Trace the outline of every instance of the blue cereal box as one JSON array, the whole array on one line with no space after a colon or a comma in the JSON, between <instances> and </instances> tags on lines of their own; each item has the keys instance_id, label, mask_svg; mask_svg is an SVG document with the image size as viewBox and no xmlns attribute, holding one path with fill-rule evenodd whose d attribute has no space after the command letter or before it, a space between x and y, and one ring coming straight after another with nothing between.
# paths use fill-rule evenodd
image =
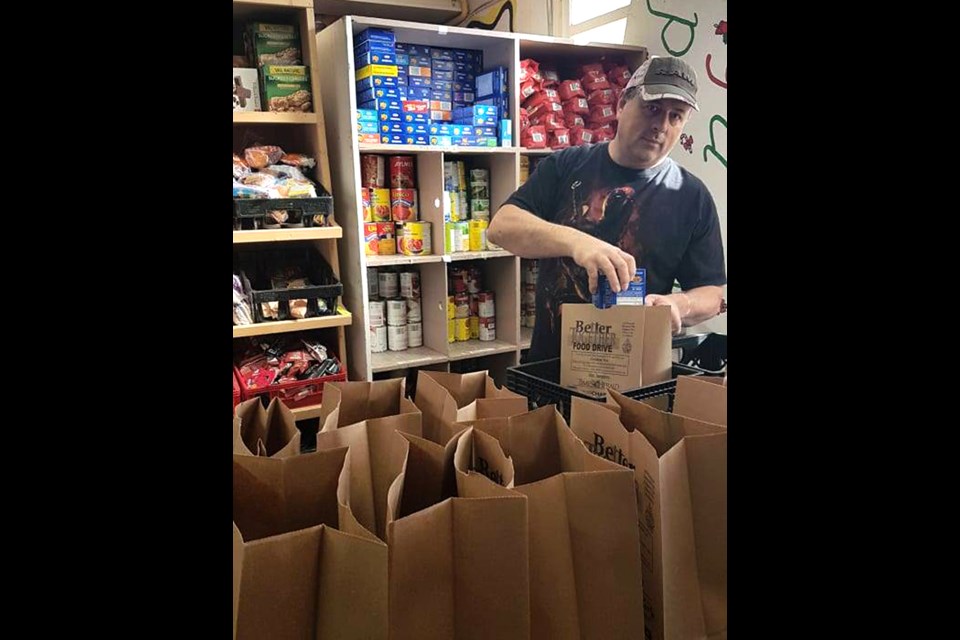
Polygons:
<instances>
[{"instance_id":1,"label":"blue cereal box","mask_svg":"<svg viewBox=\"0 0 960 640\"><path fill-rule=\"evenodd\" d=\"M596 308L603 309L618 305L633 306L643 306L646 293L646 269L638 268L635 275L626 290L616 293L611 289L609 281L603 273L598 274L597 290L593 295L593 303Z\"/></svg>"}]
</instances>

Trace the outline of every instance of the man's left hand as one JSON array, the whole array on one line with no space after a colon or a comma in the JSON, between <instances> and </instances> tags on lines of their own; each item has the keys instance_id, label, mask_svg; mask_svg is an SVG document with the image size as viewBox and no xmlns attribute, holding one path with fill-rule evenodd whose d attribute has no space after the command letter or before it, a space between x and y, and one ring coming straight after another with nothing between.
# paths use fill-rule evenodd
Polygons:
<instances>
[{"instance_id":1,"label":"man's left hand","mask_svg":"<svg viewBox=\"0 0 960 640\"><path fill-rule=\"evenodd\" d=\"M671 326L673 335L679 334L682 328L682 317L677 296L672 295L646 294L644 302L645 306L669 306L671 311Z\"/></svg>"}]
</instances>

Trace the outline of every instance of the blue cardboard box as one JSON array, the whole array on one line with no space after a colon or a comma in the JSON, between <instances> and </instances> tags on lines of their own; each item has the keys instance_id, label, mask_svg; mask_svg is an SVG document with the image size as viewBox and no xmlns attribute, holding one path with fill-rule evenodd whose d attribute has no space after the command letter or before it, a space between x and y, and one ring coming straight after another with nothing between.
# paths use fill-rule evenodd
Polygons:
<instances>
[{"instance_id":1,"label":"blue cardboard box","mask_svg":"<svg viewBox=\"0 0 960 640\"><path fill-rule=\"evenodd\" d=\"M478 69L482 68L483 56L483 52L480 50L471 50L459 49L454 51L454 61L460 63L471 64Z\"/></svg>"},{"instance_id":2,"label":"blue cardboard box","mask_svg":"<svg viewBox=\"0 0 960 640\"><path fill-rule=\"evenodd\" d=\"M500 122L500 142L501 146L513 146L512 141L512 121L509 119L502 119Z\"/></svg>"},{"instance_id":3,"label":"blue cardboard box","mask_svg":"<svg viewBox=\"0 0 960 640\"><path fill-rule=\"evenodd\" d=\"M429 125L429 118L427 113L420 113L406 112L406 111L402 113L403 123L410 123L423 124L425 127Z\"/></svg>"},{"instance_id":4,"label":"blue cardboard box","mask_svg":"<svg viewBox=\"0 0 960 640\"><path fill-rule=\"evenodd\" d=\"M370 27L355 36L354 48L358 48L361 44L368 42L373 42L386 43L392 46L395 46L395 35L391 30Z\"/></svg>"},{"instance_id":5,"label":"blue cardboard box","mask_svg":"<svg viewBox=\"0 0 960 640\"><path fill-rule=\"evenodd\" d=\"M359 133L379 133L378 124L379 123L375 120L371 121L359 121L357 124Z\"/></svg>"},{"instance_id":6,"label":"blue cardboard box","mask_svg":"<svg viewBox=\"0 0 960 640\"><path fill-rule=\"evenodd\" d=\"M417 123L407 122L402 125L404 135L412 135L414 134L428 136L428 125L425 123Z\"/></svg>"},{"instance_id":7,"label":"blue cardboard box","mask_svg":"<svg viewBox=\"0 0 960 640\"><path fill-rule=\"evenodd\" d=\"M453 138L448 135L431 135L429 139L430 141L430 145L441 146L453 146Z\"/></svg>"},{"instance_id":8,"label":"blue cardboard box","mask_svg":"<svg viewBox=\"0 0 960 640\"><path fill-rule=\"evenodd\" d=\"M408 76L407 81L408 86L413 87L432 87L432 78L428 77L416 76Z\"/></svg>"},{"instance_id":9,"label":"blue cardboard box","mask_svg":"<svg viewBox=\"0 0 960 640\"><path fill-rule=\"evenodd\" d=\"M395 98L378 98L376 102L378 112L386 110L393 110L402 111L402 102L399 96Z\"/></svg>"},{"instance_id":10,"label":"blue cardboard box","mask_svg":"<svg viewBox=\"0 0 960 640\"><path fill-rule=\"evenodd\" d=\"M374 89L368 89L357 95L357 99L358 103L367 103L367 102L379 100L379 98L400 100L402 96L398 88L381 87Z\"/></svg>"},{"instance_id":11,"label":"blue cardboard box","mask_svg":"<svg viewBox=\"0 0 960 640\"><path fill-rule=\"evenodd\" d=\"M476 79L476 93L479 98L483 98L501 95L506 95L509 93L508 84L508 71L506 67L499 66L488 72L478 75Z\"/></svg>"},{"instance_id":12,"label":"blue cardboard box","mask_svg":"<svg viewBox=\"0 0 960 640\"><path fill-rule=\"evenodd\" d=\"M394 53L372 51L361 54L355 54L354 60L356 68L361 68L370 64L388 64L392 65L396 64L396 57Z\"/></svg>"},{"instance_id":13,"label":"blue cardboard box","mask_svg":"<svg viewBox=\"0 0 960 640\"><path fill-rule=\"evenodd\" d=\"M378 132L382 134L394 134L392 133L401 134L404 132L404 127L403 123L399 122L384 122L379 125Z\"/></svg>"},{"instance_id":14,"label":"blue cardboard box","mask_svg":"<svg viewBox=\"0 0 960 640\"><path fill-rule=\"evenodd\" d=\"M453 126L447 123L437 122L431 122L429 125L428 130L431 135L451 136Z\"/></svg>"},{"instance_id":15,"label":"blue cardboard box","mask_svg":"<svg viewBox=\"0 0 960 640\"><path fill-rule=\"evenodd\" d=\"M396 88L399 84L398 77L390 76L370 76L364 79L356 81L357 92L361 92L370 89L382 87Z\"/></svg>"},{"instance_id":16,"label":"blue cardboard box","mask_svg":"<svg viewBox=\"0 0 960 640\"><path fill-rule=\"evenodd\" d=\"M432 88L437 91L449 92L453 92L453 83L450 81L448 81L433 79Z\"/></svg>"},{"instance_id":17,"label":"blue cardboard box","mask_svg":"<svg viewBox=\"0 0 960 640\"><path fill-rule=\"evenodd\" d=\"M438 60L455 61L454 52L452 49L444 49L435 47L431 49L430 54L432 58Z\"/></svg>"},{"instance_id":18,"label":"blue cardboard box","mask_svg":"<svg viewBox=\"0 0 960 640\"><path fill-rule=\"evenodd\" d=\"M384 109L382 110L378 110L378 122L382 123L385 122L392 122L403 123L403 112L399 109Z\"/></svg>"},{"instance_id":19,"label":"blue cardboard box","mask_svg":"<svg viewBox=\"0 0 960 640\"><path fill-rule=\"evenodd\" d=\"M475 101L475 94L470 91L454 91L452 94L453 103L459 103L459 106L471 106Z\"/></svg>"},{"instance_id":20,"label":"blue cardboard box","mask_svg":"<svg viewBox=\"0 0 960 640\"><path fill-rule=\"evenodd\" d=\"M402 133L391 133L389 134L381 134L381 144L405 144L404 137Z\"/></svg>"},{"instance_id":21,"label":"blue cardboard box","mask_svg":"<svg viewBox=\"0 0 960 640\"><path fill-rule=\"evenodd\" d=\"M432 75L435 83L439 81L449 82L452 83L454 79L454 72L451 71L433 70Z\"/></svg>"},{"instance_id":22,"label":"blue cardboard box","mask_svg":"<svg viewBox=\"0 0 960 640\"><path fill-rule=\"evenodd\" d=\"M378 120L377 113L375 109L371 109L357 108L357 120L360 122L377 122Z\"/></svg>"},{"instance_id":23,"label":"blue cardboard box","mask_svg":"<svg viewBox=\"0 0 960 640\"><path fill-rule=\"evenodd\" d=\"M434 58L432 57L430 65L434 72L439 71L447 71L451 72L455 70L455 62L451 60L445 60Z\"/></svg>"},{"instance_id":24,"label":"blue cardboard box","mask_svg":"<svg viewBox=\"0 0 960 640\"><path fill-rule=\"evenodd\" d=\"M430 100L433 91L431 87L416 87L408 86L406 89L406 100Z\"/></svg>"}]
</instances>

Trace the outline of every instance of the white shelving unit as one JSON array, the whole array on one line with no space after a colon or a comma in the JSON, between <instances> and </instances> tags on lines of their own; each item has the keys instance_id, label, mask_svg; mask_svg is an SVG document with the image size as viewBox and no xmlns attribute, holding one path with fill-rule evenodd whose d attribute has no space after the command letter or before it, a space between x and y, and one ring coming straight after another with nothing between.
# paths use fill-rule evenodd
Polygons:
<instances>
[{"instance_id":1,"label":"white shelving unit","mask_svg":"<svg viewBox=\"0 0 960 640\"><path fill-rule=\"evenodd\" d=\"M476 148L370 144L360 144L356 132L356 99L353 49L355 36L368 27L392 29L398 42L483 51L483 68L506 66L510 74L513 141L519 141L519 61L530 56L569 72L578 64L612 54L624 57L633 69L647 58L643 47L578 45L568 39L442 26L371 17L345 16L317 34L317 50L327 135L337 203L338 222L344 228L340 252L345 305L355 316L346 331L349 354L349 379L370 381L374 375L425 366L435 369L464 359L477 358L498 377L504 368L518 363L521 349L529 348L531 330L520 327L520 259L503 250L443 255L443 215L441 206L444 161L459 159L490 170L491 206L494 211L518 188L520 155L548 155L552 150L533 150L517 147ZM433 256L365 256L362 206L360 200L360 156L369 153L384 155L411 155L415 157L420 219L432 223ZM399 352L371 353L368 341L368 267L417 266L421 277L424 346ZM485 288L495 292L497 340L489 342L475 341L447 343L446 309L448 266L475 259L485 275Z\"/></svg>"}]
</instances>

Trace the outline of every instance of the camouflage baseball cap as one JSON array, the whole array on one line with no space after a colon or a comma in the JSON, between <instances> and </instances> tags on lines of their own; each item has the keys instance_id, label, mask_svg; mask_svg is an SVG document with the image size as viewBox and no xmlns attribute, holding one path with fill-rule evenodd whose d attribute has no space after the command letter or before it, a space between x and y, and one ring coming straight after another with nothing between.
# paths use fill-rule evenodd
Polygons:
<instances>
[{"instance_id":1,"label":"camouflage baseball cap","mask_svg":"<svg viewBox=\"0 0 960 640\"><path fill-rule=\"evenodd\" d=\"M640 87L640 94L645 101L657 100L667 98L677 99L690 105L696 110L700 111L696 100L697 86L697 78L696 73L692 67L677 57L651 57L635 71L623 91L635 86Z\"/></svg>"}]
</instances>

